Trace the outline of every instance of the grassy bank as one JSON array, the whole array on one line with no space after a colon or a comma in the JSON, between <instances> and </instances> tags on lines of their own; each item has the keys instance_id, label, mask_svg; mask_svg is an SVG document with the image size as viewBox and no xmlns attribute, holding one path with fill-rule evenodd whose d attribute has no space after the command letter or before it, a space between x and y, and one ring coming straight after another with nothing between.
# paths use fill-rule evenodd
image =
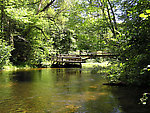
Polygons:
<instances>
[{"instance_id":1,"label":"grassy bank","mask_svg":"<svg viewBox=\"0 0 150 113\"><path fill-rule=\"evenodd\" d=\"M108 61L104 61L106 62L98 63L91 63L93 62L87 63L82 63L82 68L93 68L98 66L105 67L109 66ZM36 67L31 67L27 65L14 66L12 65L6 65L8 66L4 66L3 69L3 70L8 71L12 71L20 69L27 69L34 68Z\"/></svg>"},{"instance_id":2,"label":"grassy bank","mask_svg":"<svg viewBox=\"0 0 150 113\"><path fill-rule=\"evenodd\" d=\"M110 65L109 63L108 65L108 61L104 61L106 62L98 63L82 63L82 68L93 68L97 66L106 67Z\"/></svg>"},{"instance_id":3,"label":"grassy bank","mask_svg":"<svg viewBox=\"0 0 150 113\"><path fill-rule=\"evenodd\" d=\"M8 66L4 66L2 70L5 71L14 71L20 69L28 69L33 68L28 66L29 65L23 66L19 66L7 65Z\"/></svg>"}]
</instances>

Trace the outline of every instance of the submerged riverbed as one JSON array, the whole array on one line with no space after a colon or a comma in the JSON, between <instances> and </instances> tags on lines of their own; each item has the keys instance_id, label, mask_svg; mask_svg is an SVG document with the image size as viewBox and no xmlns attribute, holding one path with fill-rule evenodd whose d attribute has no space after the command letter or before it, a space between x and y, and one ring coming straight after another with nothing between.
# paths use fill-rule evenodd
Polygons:
<instances>
[{"instance_id":1,"label":"submerged riverbed","mask_svg":"<svg viewBox=\"0 0 150 113\"><path fill-rule=\"evenodd\" d=\"M102 85L103 83L107 82L103 74L91 74L89 69L31 69L29 70L20 70L12 72L0 72L0 113L18 113L16 112L23 113L149 113L150 109L149 106L139 104L139 100L144 92L148 91L148 89L133 88L123 87L114 87Z\"/></svg>"}]
</instances>

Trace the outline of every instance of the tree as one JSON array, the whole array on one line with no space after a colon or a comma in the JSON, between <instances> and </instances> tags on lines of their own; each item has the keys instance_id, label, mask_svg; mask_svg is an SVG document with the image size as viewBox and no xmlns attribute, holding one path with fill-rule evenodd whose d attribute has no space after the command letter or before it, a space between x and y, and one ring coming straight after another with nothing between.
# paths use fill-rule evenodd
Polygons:
<instances>
[{"instance_id":1,"label":"tree","mask_svg":"<svg viewBox=\"0 0 150 113\"><path fill-rule=\"evenodd\" d=\"M7 65L8 63L9 65L9 57L11 56L11 52L13 48L7 44L8 43L4 40L0 39L0 69L3 69L3 66Z\"/></svg>"},{"instance_id":2,"label":"tree","mask_svg":"<svg viewBox=\"0 0 150 113\"><path fill-rule=\"evenodd\" d=\"M37 0L38 1L24 1L16 0L15 2L11 1L2 1L1 10L2 8L1 17L1 25L2 27L1 32L3 35L3 37L2 38L8 41L11 46L15 48L11 53L12 54L11 61L13 64L17 65L21 63L26 62L24 63L30 62L31 59L34 59L34 55L32 55L32 52L39 49L36 48L42 48L44 44L46 47L44 48L49 48L47 47L51 44L50 41L50 37L47 36L44 30L44 26L41 25L44 23L44 25L48 24L48 19L44 19L43 16L42 12L44 12L54 1L49 2L51 3L46 3L49 1L45 1L47 2L42 5L44 5L42 10L38 11L38 9L37 5L41 3ZM37 15L40 13L42 15ZM45 20L44 21L44 22L41 21ZM45 57L46 59L46 54ZM38 43L38 47L37 45Z\"/></svg>"},{"instance_id":3,"label":"tree","mask_svg":"<svg viewBox=\"0 0 150 113\"><path fill-rule=\"evenodd\" d=\"M123 22L121 23L122 31L120 31L122 40L120 40L119 45L121 45L119 49L120 59L121 62L119 63L118 64L120 75L117 71L118 71L118 69L114 72L116 73L117 72L117 75L115 75L111 78L116 77L117 77L117 80L123 81L129 84L144 85L149 85L149 82L150 78L148 77L148 73L143 70L143 68L147 67L147 65L149 65L150 60L148 57L150 52L149 49L150 40L149 35L150 35L149 32L150 31L149 26L150 21L149 17L145 18L141 18L140 15L144 13L145 14L147 13L146 10L150 9L150 2L147 0L141 1L143 0L134 1L124 0L126 1L121 1L121 4L120 4L122 11L122 15L120 16L120 20L121 18Z\"/></svg>"}]
</instances>

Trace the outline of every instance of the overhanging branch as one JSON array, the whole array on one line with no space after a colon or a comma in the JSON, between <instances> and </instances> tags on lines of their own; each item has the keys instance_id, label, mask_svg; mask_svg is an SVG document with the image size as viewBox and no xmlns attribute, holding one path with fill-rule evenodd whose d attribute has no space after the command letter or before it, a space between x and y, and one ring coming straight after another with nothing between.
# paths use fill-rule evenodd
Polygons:
<instances>
[{"instance_id":1,"label":"overhanging branch","mask_svg":"<svg viewBox=\"0 0 150 113\"><path fill-rule=\"evenodd\" d=\"M34 27L39 30L40 30L46 39L47 39L47 38L43 30L40 28L36 26Z\"/></svg>"},{"instance_id":2,"label":"overhanging branch","mask_svg":"<svg viewBox=\"0 0 150 113\"><path fill-rule=\"evenodd\" d=\"M42 10L37 12L38 15L39 13L44 11L52 5L55 1L56 0L53 0L45 6Z\"/></svg>"}]
</instances>

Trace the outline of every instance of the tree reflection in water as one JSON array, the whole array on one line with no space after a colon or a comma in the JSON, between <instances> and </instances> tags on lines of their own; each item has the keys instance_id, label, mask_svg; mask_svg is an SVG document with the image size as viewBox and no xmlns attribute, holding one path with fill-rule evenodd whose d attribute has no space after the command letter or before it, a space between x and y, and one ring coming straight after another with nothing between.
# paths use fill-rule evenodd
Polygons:
<instances>
[{"instance_id":1,"label":"tree reflection in water","mask_svg":"<svg viewBox=\"0 0 150 113\"><path fill-rule=\"evenodd\" d=\"M79 69L36 69L32 70L21 71L13 72L8 73L10 74L4 72L0 74L0 111L7 112L5 113L12 112L27 112L32 113L36 112L43 113L41 112L48 113L69 113L73 112L82 113L139 113L143 112L145 113L149 111L149 107L138 104L139 99L145 90L143 91L137 88L119 87L114 87L102 85L106 81L102 75L96 74L92 74L88 71L83 70Z\"/></svg>"}]
</instances>

